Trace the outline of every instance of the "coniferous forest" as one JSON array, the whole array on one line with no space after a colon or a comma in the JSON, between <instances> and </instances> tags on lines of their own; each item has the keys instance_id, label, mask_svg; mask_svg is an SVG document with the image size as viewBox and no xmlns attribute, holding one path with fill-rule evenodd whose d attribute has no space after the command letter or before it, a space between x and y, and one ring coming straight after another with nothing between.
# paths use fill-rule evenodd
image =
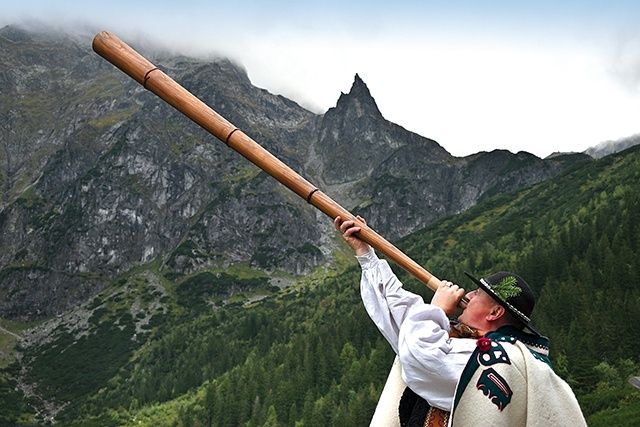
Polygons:
<instances>
[{"instance_id":1,"label":"coniferous forest","mask_svg":"<svg viewBox=\"0 0 640 427\"><path fill-rule=\"evenodd\" d=\"M89 332L80 337L58 329L45 347L24 348L23 357L31 366L28 376L43 398L63 404L55 419L57 426L367 426L395 356L366 315L359 299L359 268L354 259L346 255L344 267L312 275L283 290L271 289L266 297L247 304L240 302L212 306L228 276L215 275L174 282L154 265L126 274L87 305ZM640 426L640 391L629 384L629 377L640 375L640 230L640 146L599 160L578 164L556 178L527 189L490 199L463 213L442 220L396 243L399 248L439 277L472 289L464 271L480 276L502 269L520 273L539 297L532 324L551 339L552 361L557 372L573 387L590 426ZM16 392L17 361L0 370L0 425L32 425L39 421L29 399ZM406 287L429 298L431 292L404 272L396 269ZM235 279L260 284L259 276ZM154 281L159 278L166 292L161 292ZM136 317L146 319L140 329ZM132 304L142 308L133 315Z\"/></svg>"}]
</instances>

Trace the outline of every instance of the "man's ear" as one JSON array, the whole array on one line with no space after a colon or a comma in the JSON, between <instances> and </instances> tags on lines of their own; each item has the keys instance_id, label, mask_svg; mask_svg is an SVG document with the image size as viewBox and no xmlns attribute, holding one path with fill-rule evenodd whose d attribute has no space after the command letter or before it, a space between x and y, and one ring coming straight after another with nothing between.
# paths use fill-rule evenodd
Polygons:
<instances>
[{"instance_id":1,"label":"man's ear","mask_svg":"<svg viewBox=\"0 0 640 427\"><path fill-rule=\"evenodd\" d=\"M491 322L495 321L499 319L504 315L506 311L505 308L501 305L496 303L496 305L495 303L486 317L486 320Z\"/></svg>"}]
</instances>

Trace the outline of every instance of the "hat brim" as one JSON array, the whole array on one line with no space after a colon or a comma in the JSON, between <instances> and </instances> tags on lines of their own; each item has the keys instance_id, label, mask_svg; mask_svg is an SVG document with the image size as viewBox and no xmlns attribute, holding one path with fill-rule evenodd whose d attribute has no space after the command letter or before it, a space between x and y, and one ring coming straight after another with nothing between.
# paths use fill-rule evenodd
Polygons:
<instances>
[{"instance_id":1,"label":"hat brim","mask_svg":"<svg viewBox=\"0 0 640 427\"><path fill-rule=\"evenodd\" d=\"M505 301L500 298L486 282L479 280L471 275L465 271L465 275L471 279L476 285L482 289L506 310L519 321L520 321L522 325L538 336L542 335L534 329L531 325L529 319Z\"/></svg>"}]
</instances>

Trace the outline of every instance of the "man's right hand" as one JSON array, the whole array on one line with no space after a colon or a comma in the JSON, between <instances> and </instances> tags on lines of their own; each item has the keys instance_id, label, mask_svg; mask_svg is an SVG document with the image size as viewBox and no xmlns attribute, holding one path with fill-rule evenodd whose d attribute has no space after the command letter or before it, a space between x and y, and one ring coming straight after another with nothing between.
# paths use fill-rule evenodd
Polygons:
<instances>
[{"instance_id":1,"label":"man's right hand","mask_svg":"<svg viewBox=\"0 0 640 427\"><path fill-rule=\"evenodd\" d=\"M334 219L334 224L337 230L341 232L344 239L355 252L356 256L361 256L366 254L371 250L371 246L355 235L362 229L356 225L355 221L351 220L343 221L339 215ZM355 217L364 224L366 224L365 220L359 216Z\"/></svg>"}]
</instances>

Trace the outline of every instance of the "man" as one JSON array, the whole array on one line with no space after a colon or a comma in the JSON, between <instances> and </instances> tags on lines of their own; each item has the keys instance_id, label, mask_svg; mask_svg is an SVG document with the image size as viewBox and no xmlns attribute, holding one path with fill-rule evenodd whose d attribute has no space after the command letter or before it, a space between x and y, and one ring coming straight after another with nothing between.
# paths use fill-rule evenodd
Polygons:
<instances>
[{"instance_id":1,"label":"man","mask_svg":"<svg viewBox=\"0 0 640 427\"><path fill-rule=\"evenodd\" d=\"M334 225L354 251L362 269L361 296L368 314L397 354L403 381L407 386L397 407L398 415L393 414L394 425L409 426L431 426L448 424L452 426L587 426L570 387L552 371L548 357L548 341L531 327L529 317L536 302L526 281L512 273L501 272L480 280L468 275L480 288L466 294L468 304L458 318L458 323L451 323L449 318L454 315L465 290L450 282L443 281L428 305L419 296L403 289L401 284L386 262L377 257L374 250L356 236L360 229L354 221L344 221L338 216ZM386 386L371 425L390 425L388 414L381 414L387 390ZM453 328L461 338L451 338Z\"/></svg>"}]
</instances>

